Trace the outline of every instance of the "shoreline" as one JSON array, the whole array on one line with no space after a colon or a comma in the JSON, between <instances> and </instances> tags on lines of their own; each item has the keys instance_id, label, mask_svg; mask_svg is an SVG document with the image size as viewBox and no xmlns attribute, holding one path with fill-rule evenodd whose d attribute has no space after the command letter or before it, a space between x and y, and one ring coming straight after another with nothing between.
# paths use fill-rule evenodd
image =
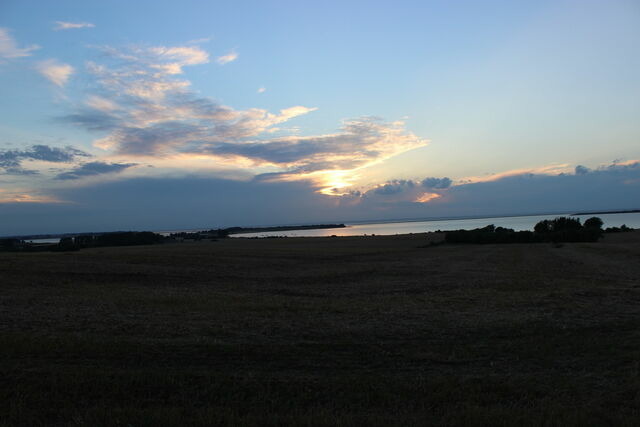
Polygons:
<instances>
[{"instance_id":1,"label":"shoreline","mask_svg":"<svg viewBox=\"0 0 640 427\"><path fill-rule=\"evenodd\" d=\"M640 213L640 209L636 209L632 210L628 210L610 211L600 211L580 212L571 214L571 216L593 215L617 214L634 213Z\"/></svg>"},{"instance_id":2,"label":"shoreline","mask_svg":"<svg viewBox=\"0 0 640 427\"><path fill-rule=\"evenodd\" d=\"M288 231L307 230L330 229L345 228L349 227L343 223L341 224L323 224L300 226L284 226L262 227L255 227L251 228L247 227L234 227L223 229L229 232L229 235L235 235L268 232ZM233 231L238 230L240 231Z\"/></svg>"},{"instance_id":3,"label":"shoreline","mask_svg":"<svg viewBox=\"0 0 640 427\"><path fill-rule=\"evenodd\" d=\"M355 226L378 224L393 224L423 222L432 222L477 220L499 218L514 218L544 216L573 216L596 215L606 215L632 213L640 213L640 208L630 210L602 211L589 211L573 213L564 212L502 215L445 217L437 218L417 218L363 221L346 221L342 223L328 224L298 225L269 226L261 227L232 227L222 228L222 230L229 230L229 235L236 235L266 232L331 229L347 228ZM67 237L86 236L94 236L112 233L127 232L123 230L116 231L78 232L25 234L21 235L2 235L0 239L38 240L49 239L59 239ZM161 230L152 232L157 234L166 235L170 233L202 233L210 230L206 228L187 229L171 231Z\"/></svg>"}]
</instances>

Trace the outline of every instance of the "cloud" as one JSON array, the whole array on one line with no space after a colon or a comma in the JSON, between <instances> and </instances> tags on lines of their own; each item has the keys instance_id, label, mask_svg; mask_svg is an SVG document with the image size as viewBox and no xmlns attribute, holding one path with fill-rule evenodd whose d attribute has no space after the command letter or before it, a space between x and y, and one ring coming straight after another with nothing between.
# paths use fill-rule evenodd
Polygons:
<instances>
[{"instance_id":1,"label":"cloud","mask_svg":"<svg viewBox=\"0 0 640 427\"><path fill-rule=\"evenodd\" d=\"M30 56L32 52L40 48L38 45L32 45L27 47L19 48L15 40L11 37L9 29L0 27L0 63L1 63L9 59L13 59L17 58Z\"/></svg>"},{"instance_id":2,"label":"cloud","mask_svg":"<svg viewBox=\"0 0 640 427\"><path fill-rule=\"evenodd\" d=\"M209 56L207 52L197 47L184 46L182 47L154 47L149 49L149 52L156 55L158 59L166 61L165 63L155 64L151 64L151 67L157 68L164 71L168 74L182 74L182 67L189 65L195 65L207 63L209 62Z\"/></svg>"},{"instance_id":3,"label":"cloud","mask_svg":"<svg viewBox=\"0 0 640 427\"><path fill-rule=\"evenodd\" d=\"M74 124L91 131L109 131L118 128L121 123L120 119L116 116L99 109L93 104L89 109L85 109L61 118L60 121Z\"/></svg>"},{"instance_id":4,"label":"cloud","mask_svg":"<svg viewBox=\"0 0 640 427\"><path fill-rule=\"evenodd\" d=\"M564 174L526 174L506 176L497 180L452 186L446 194L448 208L460 210L466 209L469 215L482 215L494 213L505 214L523 214L553 212L569 212L582 210L637 209L636 203L640 198L640 185L628 182L640 177L640 163L636 162L628 165L609 165L592 170L588 173Z\"/></svg>"},{"instance_id":5,"label":"cloud","mask_svg":"<svg viewBox=\"0 0 640 427\"><path fill-rule=\"evenodd\" d=\"M426 145L427 141L405 130L402 122L389 123L373 117L364 117L346 121L337 133L316 136L276 138L264 141L250 141L236 144L224 143L209 144L204 150L210 153L223 156L238 156L258 162L283 168L283 172L279 175L281 179L315 178L326 194L334 194L335 183L346 184L349 178L345 172L352 171L375 164L400 153ZM337 174L342 174L342 179L338 179Z\"/></svg>"},{"instance_id":6,"label":"cloud","mask_svg":"<svg viewBox=\"0 0 640 427\"><path fill-rule=\"evenodd\" d=\"M425 192L418 196L414 201L417 203L428 203L432 201L442 197L441 195L437 193L433 193Z\"/></svg>"},{"instance_id":7,"label":"cloud","mask_svg":"<svg viewBox=\"0 0 640 427\"><path fill-rule=\"evenodd\" d=\"M4 168L0 167L1 172L0 173L1 174L5 175L28 176L37 175L40 173L36 170L31 169L27 169L20 167L10 167Z\"/></svg>"},{"instance_id":8,"label":"cloud","mask_svg":"<svg viewBox=\"0 0 640 427\"><path fill-rule=\"evenodd\" d=\"M590 169L584 166L580 165L579 165L575 167L575 174L577 175L581 175L586 174L590 172Z\"/></svg>"},{"instance_id":9,"label":"cloud","mask_svg":"<svg viewBox=\"0 0 640 427\"><path fill-rule=\"evenodd\" d=\"M403 218L432 218L553 213L568 213L587 210L633 209L640 198L640 162L623 165L605 165L583 175L568 174L558 175L532 174L512 175L491 181L452 185L448 188L425 192L419 180L412 180L413 184L400 185L404 191L379 194L372 190L334 197L318 193L311 181L277 182L258 180L242 181L200 176L150 178L128 177L115 181L88 181L86 185L59 187L31 193L17 190L1 195L3 220L0 224L0 235L9 234L86 231L133 230L161 230L185 228L317 223L322 222L345 222L361 220L395 220ZM27 194L42 201L50 200L67 203L14 203L20 194ZM384 184L398 184L403 180L393 180Z\"/></svg>"},{"instance_id":10,"label":"cloud","mask_svg":"<svg viewBox=\"0 0 640 427\"><path fill-rule=\"evenodd\" d=\"M121 172L129 168L138 165L134 163L108 163L99 161L93 162L85 163L69 171L57 175L55 179L64 180L76 180L84 177L116 173Z\"/></svg>"},{"instance_id":11,"label":"cloud","mask_svg":"<svg viewBox=\"0 0 640 427\"><path fill-rule=\"evenodd\" d=\"M74 68L70 65L59 62L53 59L48 59L50 60L40 61L37 65L37 71L54 84L62 88L67 82L69 78L74 72Z\"/></svg>"},{"instance_id":12,"label":"cloud","mask_svg":"<svg viewBox=\"0 0 640 427\"><path fill-rule=\"evenodd\" d=\"M80 150L70 147L60 148L43 145L35 145L22 150L8 150L0 151L0 168L5 174L20 175L34 175L38 173L37 171L23 168L21 164L25 161L42 161L56 163L69 163L80 157L90 157L90 155Z\"/></svg>"},{"instance_id":13,"label":"cloud","mask_svg":"<svg viewBox=\"0 0 640 427\"><path fill-rule=\"evenodd\" d=\"M193 39L186 42L186 44L190 45L193 44L201 44L210 42L212 39L212 37L202 37L204 38Z\"/></svg>"},{"instance_id":14,"label":"cloud","mask_svg":"<svg viewBox=\"0 0 640 427\"><path fill-rule=\"evenodd\" d=\"M426 203L442 197L440 193L444 190L446 184L451 181L449 178L436 178L430 177L423 180L399 179L389 180L383 183L374 185L367 189L346 191L338 195L347 203L365 206L375 206L376 209L382 206L388 209L398 205L416 203ZM425 192L425 188L433 188L432 192ZM428 185L438 185L438 187L429 187ZM424 186L424 181L429 184Z\"/></svg>"},{"instance_id":15,"label":"cloud","mask_svg":"<svg viewBox=\"0 0 640 427\"><path fill-rule=\"evenodd\" d=\"M460 182L470 183L479 182L487 182L494 181L513 176L530 175L534 175L541 174L545 175L554 174L568 173L572 170L568 164L553 164L540 167L517 169L503 172L488 174L484 176L465 177L460 180Z\"/></svg>"},{"instance_id":16,"label":"cloud","mask_svg":"<svg viewBox=\"0 0 640 427\"><path fill-rule=\"evenodd\" d=\"M257 93L261 94L262 93L266 92L266 88L264 87L260 87L257 91Z\"/></svg>"},{"instance_id":17,"label":"cloud","mask_svg":"<svg viewBox=\"0 0 640 427\"><path fill-rule=\"evenodd\" d=\"M224 55L220 56L216 58L216 62L221 65L224 65L231 62L235 61L240 56L234 51L232 51Z\"/></svg>"},{"instance_id":18,"label":"cloud","mask_svg":"<svg viewBox=\"0 0 640 427\"><path fill-rule=\"evenodd\" d=\"M413 180L393 180L377 185L365 191L353 191L339 197L340 203L360 212L365 220L368 211L383 213L393 212L395 218L509 215L570 212L588 210L637 209L636 204L640 197L640 160L605 165L585 171L579 167L576 174L550 173L552 167L542 167L536 169L549 172L535 174L524 172L517 174L512 171L501 173L499 178L474 182L461 182L445 186L449 178L426 178L427 186ZM432 190L425 192L424 187Z\"/></svg>"},{"instance_id":19,"label":"cloud","mask_svg":"<svg viewBox=\"0 0 640 427\"><path fill-rule=\"evenodd\" d=\"M625 160L617 159L618 160L614 160L612 164L606 167L611 168L613 168L623 166L628 166L637 167L640 160L636 159Z\"/></svg>"},{"instance_id":20,"label":"cloud","mask_svg":"<svg viewBox=\"0 0 640 427\"><path fill-rule=\"evenodd\" d=\"M151 91L147 98L161 97L164 92L188 87L190 82L169 79L173 76L183 74L183 67L209 63L209 53L197 46L176 46L172 47L162 46L147 47L135 46L124 49L117 49L109 46L100 48L107 59L111 59L115 68L90 62L87 64L90 72L99 79L100 83L111 89L124 89L130 94L136 96L144 96L144 91ZM153 93L155 88L159 93Z\"/></svg>"},{"instance_id":21,"label":"cloud","mask_svg":"<svg viewBox=\"0 0 640 427\"><path fill-rule=\"evenodd\" d=\"M447 177L441 178L429 177L422 180L421 185L426 188L439 189L445 189L450 187L452 183L451 179Z\"/></svg>"},{"instance_id":22,"label":"cloud","mask_svg":"<svg viewBox=\"0 0 640 427\"><path fill-rule=\"evenodd\" d=\"M107 113L119 110L120 108L116 103L106 98L100 96L94 95L90 95L86 101L86 105L92 109L102 112Z\"/></svg>"},{"instance_id":23,"label":"cloud","mask_svg":"<svg viewBox=\"0 0 640 427\"><path fill-rule=\"evenodd\" d=\"M205 99L190 98L188 94L166 97L163 104L147 104L140 108L134 108L122 113L118 119L115 115L102 112L86 112L68 116L67 120L84 125L89 128L107 129L111 127L114 131L108 136L96 141L96 146L104 149L113 149L120 154L143 156L164 156L171 153L218 154L230 154L222 150L218 153L214 153L214 147L226 145L221 141L232 141L226 146L237 146L239 141L256 136L273 126L314 110L306 107L297 107L281 110L279 114L271 114L264 110L256 109L245 111L235 111L227 107L216 104Z\"/></svg>"},{"instance_id":24,"label":"cloud","mask_svg":"<svg viewBox=\"0 0 640 427\"><path fill-rule=\"evenodd\" d=\"M0 189L0 205L13 204L13 205L20 204L46 204L50 205L60 203L60 201L50 196L41 195L36 192L10 191ZM5 235L17 231L8 229L4 231Z\"/></svg>"},{"instance_id":25,"label":"cloud","mask_svg":"<svg viewBox=\"0 0 640 427\"><path fill-rule=\"evenodd\" d=\"M281 224L296 222L318 222L331 217L334 207L328 197L316 194L307 182L265 183L253 181L241 181L199 176L148 178L127 178L110 181L89 181L83 186L58 186L46 193L49 198L67 203L30 205L22 203L3 204L0 225L0 235L82 231L161 230L242 225Z\"/></svg>"},{"instance_id":26,"label":"cloud","mask_svg":"<svg viewBox=\"0 0 640 427\"><path fill-rule=\"evenodd\" d=\"M387 195L396 194L404 191L407 189L412 189L417 185L411 180L391 180L384 184L376 187L371 191L376 194L381 195Z\"/></svg>"},{"instance_id":27,"label":"cloud","mask_svg":"<svg viewBox=\"0 0 640 427\"><path fill-rule=\"evenodd\" d=\"M191 156L195 158L209 157L212 165L225 165L230 167L270 169L271 174L260 177L266 180L312 180L324 194L340 194L336 189L348 187L359 169L367 167L409 150L426 145L428 141L406 130L403 121L386 121L371 116L345 120L335 132L301 136L290 127L282 129L279 125L312 112L315 108L299 105L272 112L258 108L238 110L197 94L183 76L185 67L206 63L209 55L197 46L159 47L135 47L125 49L101 48L105 54L103 63L87 63L88 72L97 80L97 87L76 110L62 119L89 130L107 132L93 142L95 146L119 156L142 157L152 165L154 159Z\"/></svg>"},{"instance_id":28,"label":"cloud","mask_svg":"<svg viewBox=\"0 0 640 427\"><path fill-rule=\"evenodd\" d=\"M191 151L198 152L200 146L222 141L235 142L248 138L255 137L276 125L315 110L307 107L299 106L284 109L275 114L262 109L236 110L207 98L200 97L189 89L190 82L177 78L184 67L208 62L208 53L195 46L182 47L170 47L132 48L124 51L108 48L102 50L113 60L111 66L88 63L89 72L98 80L99 93L91 94L84 105L79 105L74 113L67 116L63 119L91 130L112 130L110 134L95 143L99 147L133 155L156 155L160 153Z\"/></svg>"},{"instance_id":29,"label":"cloud","mask_svg":"<svg viewBox=\"0 0 640 427\"><path fill-rule=\"evenodd\" d=\"M79 157L87 157L90 155L72 147L58 148L45 145L34 145L23 150L8 150L0 151L0 167L6 167L19 166L22 160L38 160L50 162L70 162Z\"/></svg>"},{"instance_id":30,"label":"cloud","mask_svg":"<svg viewBox=\"0 0 640 427\"><path fill-rule=\"evenodd\" d=\"M72 22L60 21L56 21L54 27L52 28L56 31L63 30L75 29L88 28L94 28L95 26L94 24L86 22L78 22L76 23Z\"/></svg>"}]
</instances>

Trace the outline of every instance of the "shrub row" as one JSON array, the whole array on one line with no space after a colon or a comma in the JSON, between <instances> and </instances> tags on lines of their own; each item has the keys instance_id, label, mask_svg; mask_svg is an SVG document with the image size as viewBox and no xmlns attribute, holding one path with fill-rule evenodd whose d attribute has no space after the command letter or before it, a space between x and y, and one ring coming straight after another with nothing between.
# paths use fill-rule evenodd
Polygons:
<instances>
[{"instance_id":1,"label":"shrub row","mask_svg":"<svg viewBox=\"0 0 640 427\"><path fill-rule=\"evenodd\" d=\"M505 243L572 242L595 242L603 235L602 227L603 223L601 219L596 217L590 218L583 225L578 218L559 217L552 220L544 220L536 224L533 231L515 231L511 229L489 225L485 227L471 230L457 230L445 232L445 241L449 243L463 243L480 244ZM625 226L626 231L630 229Z\"/></svg>"}]
</instances>

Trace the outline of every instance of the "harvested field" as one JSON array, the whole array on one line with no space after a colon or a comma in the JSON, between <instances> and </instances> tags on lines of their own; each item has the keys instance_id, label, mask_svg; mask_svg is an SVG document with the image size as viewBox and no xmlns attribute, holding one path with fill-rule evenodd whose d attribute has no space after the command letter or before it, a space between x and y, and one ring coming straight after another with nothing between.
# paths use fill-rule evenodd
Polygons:
<instances>
[{"instance_id":1,"label":"harvested field","mask_svg":"<svg viewBox=\"0 0 640 427\"><path fill-rule=\"evenodd\" d=\"M68 425L106 426L211 425L537 425L638 425L640 418L640 232L609 234L599 243L480 245L426 245L443 237L438 234L326 238L243 239L133 247L97 248L65 253L0 253L0 426Z\"/></svg>"}]
</instances>

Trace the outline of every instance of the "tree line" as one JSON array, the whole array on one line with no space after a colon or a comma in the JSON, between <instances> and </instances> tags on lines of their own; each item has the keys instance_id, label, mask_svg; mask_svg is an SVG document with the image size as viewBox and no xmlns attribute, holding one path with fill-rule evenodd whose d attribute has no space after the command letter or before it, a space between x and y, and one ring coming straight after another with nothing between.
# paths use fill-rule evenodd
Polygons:
<instances>
[{"instance_id":1,"label":"tree line","mask_svg":"<svg viewBox=\"0 0 640 427\"><path fill-rule=\"evenodd\" d=\"M589 218L582 224L579 218L559 217L554 219L540 221L534 227L533 231L516 231L512 229L491 225L471 230L454 230L445 232L445 243L469 243L480 244L503 243L528 243L551 242L555 243L570 242L596 242L606 233L633 231L633 229L626 226L603 229L604 222L598 217Z\"/></svg>"}]
</instances>

